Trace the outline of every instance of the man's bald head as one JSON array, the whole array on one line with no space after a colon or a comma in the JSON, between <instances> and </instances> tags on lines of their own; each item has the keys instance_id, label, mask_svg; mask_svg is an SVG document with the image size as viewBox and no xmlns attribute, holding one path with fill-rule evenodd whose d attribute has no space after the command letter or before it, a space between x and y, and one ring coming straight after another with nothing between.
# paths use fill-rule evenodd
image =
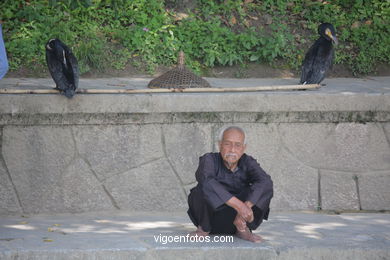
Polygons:
<instances>
[{"instance_id":1,"label":"man's bald head","mask_svg":"<svg viewBox=\"0 0 390 260\"><path fill-rule=\"evenodd\" d=\"M221 130L218 137L218 142L221 142L223 140L223 136L225 133L226 132L231 130L235 130L241 133L244 137L243 144L246 145L246 134L244 130L240 127L236 126L228 126L230 127L226 127Z\"/></svg>"}]
</instances>

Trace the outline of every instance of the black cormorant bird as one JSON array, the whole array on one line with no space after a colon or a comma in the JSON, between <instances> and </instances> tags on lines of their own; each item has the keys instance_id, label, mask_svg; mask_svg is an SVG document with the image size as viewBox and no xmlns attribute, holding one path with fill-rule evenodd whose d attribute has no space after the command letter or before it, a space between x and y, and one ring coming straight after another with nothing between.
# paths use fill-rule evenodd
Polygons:
<instances>
[{"instance_id":1,"label":"black cormorant bird","mask_svg":"<svg viewBox=\"0 0 390 260\"><path fill-rule=\"evenodd\" d=\"M333 25L329 23L322 23L318 28L318 32L320 36L311 47L307 53L303 62L301 75L300 84L319 84L324 78L328 70L332 65L334 58L334 52L333 45L338 43Z\"/></svg>"},{"instance_id":2,"label":"black cormorant bird","mask_svg":"<svg viewBox=\"0 0 390 260\"><path fill-rule=\"evenodd\" d=\"M63 43L58 39L50 39L46 44L46 61L51 75L53 79L56 84L56 88L64 95L69 98L73 97L78 86L79 76L78 65L77 60L70 49Z\"/></svg>"}]
</instances>

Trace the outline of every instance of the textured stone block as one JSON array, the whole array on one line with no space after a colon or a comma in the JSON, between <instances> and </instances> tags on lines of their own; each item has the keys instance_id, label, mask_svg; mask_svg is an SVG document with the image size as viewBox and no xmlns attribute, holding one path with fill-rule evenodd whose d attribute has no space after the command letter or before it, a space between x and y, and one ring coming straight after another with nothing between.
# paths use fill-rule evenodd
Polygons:
<instances>
[{"instance_id":1,"label":"textured stone block","mask_svg":"<svg viewBox=\"0 0 390 260\"><path fill-rule=\"evenodd\" d=\"M331 169L337 171L351 171L374 170L382 170L390 168L390 148L382 128L379 124L371 123L363 124L351 123L329 124L318 123L320 124L280 124L280 132L286 145L297 157L302 162L315 168Z\"/></svg>"},{"instance_id":2,"label":"textured stone block","mask_svg":"<svg viewBox=\"0 0 390 260\"><path fill-rule=\"evenodd\" d=\"M321 193L322 209L327 210L359 210L359 204L356 183L354 179L355 174L351 173L339 172L327 171L321 170L320 174L321 176Z\"/></svg>"},{"instance_id":3,"label":"textured stone block","mask_svg":"<svg viewBox=\"0 0 390 260\"><path fill-rule=\"evenodd\" d=\"M211 127L210 125L194 124L183 124L163 125L163 131L165 143L165 153L177 174L178 174L184 184L194 183L195 179L195 172L198 166L200 156L211 151L212 146Z\"/></svg>"},{"instance_id":4,"label":"textured stone block","mask_svg":"<svg viewBox=\"0 0 390 260\"><path fill-rule=\"evenodd\" d=\"M390 123L386 123L382 124L386 137L389 147L390 145ZM389 159L390 161L390 158Z\"/></svg>"},{"instance_id":5,"label":"textured stone block","mask_svg":"<svg viewBox=\"0 0 390 260\"><path fill-rule=\"evenodd\" d=\"M20 198L23 209L27 213L56 212L62 212L64 208L62 203L57 203L63 201L63 191L61 188L62 178L64 172L76 155L74 143L70 129L61 127L48 126L15 127L5 127L3 131L3 155L4 159Z\"/></svg>"},{"instance_id":6,"label":"textured stone block","mask_svg":"<svg viewBox=\"0 0 390 260\"><path fill-rule=\"evenodd\" d=\"M256 159L264 170L267 171L272 167L274 159L278 156L281 145L281 140L278 134L277 128L277 124L238 124L247 132L247 146L246 153L250 155Z\"/></svg>"},{"instance_id":7,"label":"textured stone block","mask_svg":"<svg viewBox=\"0 0 390 260\"><path fill-rule=\"evenodd\" d=\"M364 174L359 174L359 187L362 209L367 210L390 210L390 171L385 171L383 172L376 172Z\"/></svg>"},{"instance_id":8,"label":"textured stone block","mask_svg":"<svg viewBox=\"0 0 390 260\"><path fill-rule=\"evenodd\" d=\"M171 167L165 158L150 163L117 175L106 180L104 184L107 189L110 193L121 209L144 211L160 211L183 210L187 208L186 196L184 190Z\"/></svg>"},{"instance_id":9,"label":"textured stone block","mask_svg":"<svg viewBox=\"0 0 390 260\"><path fill-rule=\"evenodd\" d=\"M0 160L0 216L3 215L9 215L18 214L22 213L15 191L3 165L3 164Z\"/></svg>"},{"instance_id":10,"label":"textured stone block","mask_svg":"<svg viewBox=\"0 0 390 260\"><path fill-rule=\"evenodd\" d=\"M315 210L318 205L318 170L312 168L304 164L297 159L294 154L292 154L284 148L279 153L277 157L273 160L273 164L267 172L270 174L274 184L274 196L271 202L271 208L281 210L297 210L302 209Z\"/></svg>"},{"instance_id":11,"label":"textured stone block","mask_svg":"<svg viewBox=\"0 0 390 260\"><path fill-rule=\"evenodd\" d=\"M111 210L115 209L110 197L110 194L107 194L102 184L97 179L88 165L81 159L75 159L63 173L61 178L61 182L58 183L62 193L63 199L62 201L54 201L52 202L58 204L56 207L63 205L62 212L85 212L94 211Z\"/></svg>"},{"instance_id":12,"label":"textured stone block","mask_svg":"<svg viewBox=\"0 0 390 260\"><path fill-rule=\"evenodd\" d=\"M163 157L161 141L161 128L155 125L101 125L99 126L78 126L73 128L75 139L80 156L84 158L91 166L97 175L99 180L103 180L113 175L124 172L141 164Z\"/></svg>"}]
</instances>

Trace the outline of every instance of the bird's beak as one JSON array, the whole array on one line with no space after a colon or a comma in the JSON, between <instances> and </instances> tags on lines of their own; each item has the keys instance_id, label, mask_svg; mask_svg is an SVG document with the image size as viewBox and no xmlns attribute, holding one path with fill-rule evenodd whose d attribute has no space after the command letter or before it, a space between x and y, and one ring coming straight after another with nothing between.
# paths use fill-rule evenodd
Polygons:
<instances>
[{"instance_id":1,"label":"bird's beak","mask_svg":"<svg viewBox=\"0 0 390 260\"><path fill-rule=\"evenodd\" d=\"M332 35L331 37L333 44L337 45L338 43L338 41L337 37Z\"/></svg>"},{"instance_id":2,"label":"bird's beak","mask_svg":"<svg viewBox=\"0 0 390 260\"><path fill-rule=\"evenodd\" d=\"M337 45L338 44L338 40L336 36L334 36L330 30L326 30L326 35L332 40L333 44Z\"/></svg>"}]
</instances>

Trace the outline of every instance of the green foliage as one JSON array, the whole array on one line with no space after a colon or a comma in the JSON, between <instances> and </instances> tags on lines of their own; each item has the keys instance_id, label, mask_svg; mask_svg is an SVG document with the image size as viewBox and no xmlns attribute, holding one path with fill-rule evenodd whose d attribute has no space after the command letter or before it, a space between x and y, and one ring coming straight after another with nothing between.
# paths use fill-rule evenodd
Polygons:
<instances>
[{"instance_id":1,"label":"green foliage","mask_svg":"<svg viewBox=\"0 0 390 260\"><path fill-rule=\"evenodd\" d=\"M59 38L72 48L79 61L82 74L91 70L124 69L129 62L137 66L141 66L151 72L159 65L171 65L175 63L178 51L183 50L186 54L186 64L199 73L204 68L220 65L226 66L251 62L260 62L298 70L306 51L317 37L317 26L323 22L330 22L335 25L340 43L336 48L336 63L349 65L354 73L361 74L372 72L379 62L390 63L390 1L372 0L345 1L277 0L250 1L246 0L198 0L194 9L186 11L187 16L179 18L175 11L166 9L163 0L37 0L28 2L24 0L3 0L0 4L0 18L3 22L3 31L11 70L16 70L22 67L32 68L45 67L45 54L44 45L50 38Z\"/></svg>"}]
</instances>

